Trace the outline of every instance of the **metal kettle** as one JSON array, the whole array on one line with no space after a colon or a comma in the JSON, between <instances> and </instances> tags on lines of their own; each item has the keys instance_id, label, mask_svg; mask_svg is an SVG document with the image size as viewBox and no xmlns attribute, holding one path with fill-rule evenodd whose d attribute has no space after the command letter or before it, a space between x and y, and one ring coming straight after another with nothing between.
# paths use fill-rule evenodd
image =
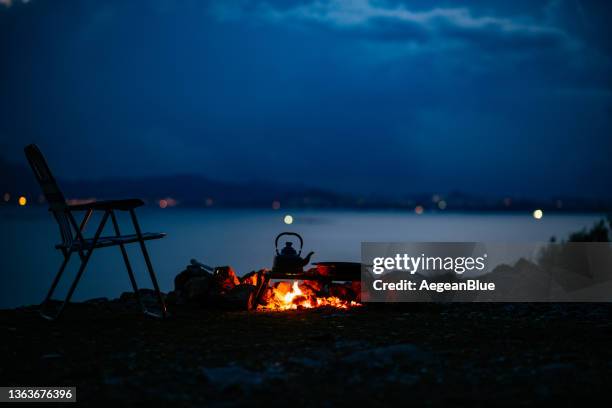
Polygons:
<instances>
[{"instance_id":1,"label":"metal kettle","mask_svg":"<svg viewBox=\"0 0 612 408\"><path fill-rule=\"evenodd\" d=\"M275 249L276 253L274 260L272 271L278 273L295 274L303 272L303 267L309 263L310 259L314 252L309 252L305 258L301 258L301 254L303 245L303 239L299 234L292 232L282 232L275 238ZM279 239L283 236L296 236L299 240L300 246L298 251L293 247L293 243L290 241L286 241L284 246L279 253L278 245Z\"/></svg>"}]
</instances>

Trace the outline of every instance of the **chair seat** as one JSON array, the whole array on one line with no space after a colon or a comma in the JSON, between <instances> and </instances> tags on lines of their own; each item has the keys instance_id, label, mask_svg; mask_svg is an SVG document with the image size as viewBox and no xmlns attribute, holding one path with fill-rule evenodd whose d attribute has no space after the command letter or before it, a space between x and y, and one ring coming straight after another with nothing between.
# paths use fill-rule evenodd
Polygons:
<instances>
[{"instance_id":1,"label":"chair seat","mask_svg":"<svg viewBox=\"0 0 612 408\"><path fill-rule=\"evenodd\" d=\"M80 204L74 205L70 205L67 207L71 210L81 211L84 210L112 210L112 209L125 211L133 209L144 205L143 201L139 199L124 199L122 200L116 200L96 201Z\"/></svg>"},{"instance_id":2,"label":"chair seat","mask_svg":"<svg viewBox=\"0 0 612 408\"><path fill-rule=\"evenodd\" d=\"M107 236L99 237L94 247L99 248L131 243L138 242L138 237L135 233L130 235L112 236ZM91 249L93 242L92 238L84 239L84 243L80 241L74 241L71 245L59 244L55 245L56 249L76 250L85 249ZM143 233L142 236L143 240L148 240L159 239L165 237L166 233Z\"/></svg>"}]
</instances>

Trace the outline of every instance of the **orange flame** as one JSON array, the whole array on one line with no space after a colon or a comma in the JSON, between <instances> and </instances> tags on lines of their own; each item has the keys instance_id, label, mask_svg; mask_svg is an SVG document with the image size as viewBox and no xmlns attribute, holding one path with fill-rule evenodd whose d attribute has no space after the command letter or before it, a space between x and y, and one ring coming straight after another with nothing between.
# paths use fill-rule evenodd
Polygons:
<instances>
[{"instance_id":1,"label":"orange flame","mask_svg":"<svg viewBox=\"0 0 612 408\"><path fill-rule=\"evenodd\" d=\"M277 311L288 310L305 309L321 307L332 307L342 309L348 309L352 307L362 306L358 302L350 300L344 300L335 296L317 296L316 291L317 291L316 282L307 283L295 281L291 284L288 282L280 282L270 289L265 297L266 304L257 306L259 310L268 310Z\"/></svg>"}]
</instances>

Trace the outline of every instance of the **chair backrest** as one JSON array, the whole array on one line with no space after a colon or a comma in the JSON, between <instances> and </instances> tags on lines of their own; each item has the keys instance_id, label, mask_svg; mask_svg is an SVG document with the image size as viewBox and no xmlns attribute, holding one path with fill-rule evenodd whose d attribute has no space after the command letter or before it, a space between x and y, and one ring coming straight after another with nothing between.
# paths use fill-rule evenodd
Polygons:
<instances>
[{"instance_id":1,"label":"chair backrest","mask_svg":"<svg viewBox=\"0 0 612 408\"><path fill-rule=\"evenodd\" d=\"M42 190L43 194L49 205L49 208L53 213L59 225L63 245L69 246L74 241L73 233L67 209L66 201L53 176L40 149L36 145L32 144L24 148L26 157Z\"/></svg>"}]
</instances>

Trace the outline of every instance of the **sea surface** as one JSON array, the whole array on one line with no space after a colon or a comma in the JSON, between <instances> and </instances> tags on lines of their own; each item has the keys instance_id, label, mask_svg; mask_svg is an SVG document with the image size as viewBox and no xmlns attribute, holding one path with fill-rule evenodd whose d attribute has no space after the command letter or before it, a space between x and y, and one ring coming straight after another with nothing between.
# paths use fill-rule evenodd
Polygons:
<instances>
[{"instance_id":1,"label":"sea surface","mask_svg":"<svg viewBox=\"0 0 612 408\"><path fill-rule=\"evenodd\" d=\"M177 208L153 209L142 208L138 213L142 231L167 232L167 238L146 243L163 291L172 290L174 277L194 258L211 266L231 265L239 275L263 268L271 267L274 254L274 237L282 231L296 231L304 237L304 253L315 251L312 261L360 261L360 242L421 241L474 241L522 243L548 241L550 237L565 238L571 232L590 226L601 217L595 214L581 215L544 214L543 219L535 220L530 213L512 214L473 214L442 212L417 215L411 212L391 211L248 210L184 209ZM62 260L62 254L53 247L59 241L59 232L53 218L43 207L11 208L0 208L0 309L39 303L43 298ZM131 290L119 248L114 247L95 250L73 298L78 301L96 297L118 297L121 292ZM129 246L128 251L141 288L151 286L139 248L136 244ZM63 296L78 267L78 257L74 257L57 292ZM123 234L133 232L129 217L120 213L119 218ZM86 231L93 235L98 219L93 217ZM290 226L283 222L286 214L292 214L293 222ZM112 233L110 222L105 232Z\"/></svg>"}]
</instances>

